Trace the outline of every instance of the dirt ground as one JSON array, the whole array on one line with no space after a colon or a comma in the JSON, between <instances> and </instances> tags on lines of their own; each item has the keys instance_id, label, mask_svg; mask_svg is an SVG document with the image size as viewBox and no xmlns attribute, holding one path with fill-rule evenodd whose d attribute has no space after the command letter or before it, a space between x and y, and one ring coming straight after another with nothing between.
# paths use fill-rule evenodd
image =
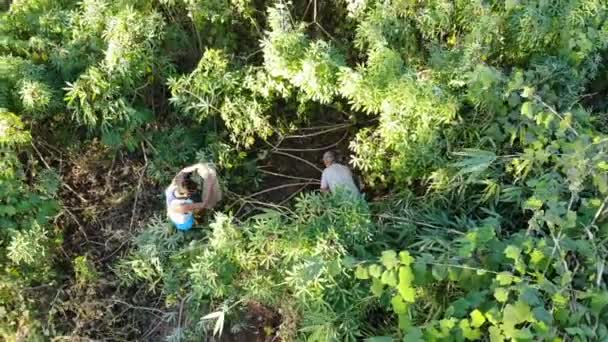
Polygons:
<instances>
[{"instance_id":1,"label":"dirt ground","mask_svg":"<svg viewBox=\"0 0 608 342\"><path fill-rule=\"evenodd\" d=\"M86 340L90 337L118 341L159 341L172 328L162 317L174 308L165 308L161 296L152 294L145 288L123 289L112 269L116 260L128 253L130 240L143 228L150 217L163 211L162 184L156 184L146 176L148 157L145 143L134 153L113 153L99 142L94 142L82 151L69 151L44 143L37 145L40 161L59 171L62 181L60 196L64 210L55 223L64 230L60 261L63 282L49 307L54 307L53 317L61 321L61 330L74 332L58 340ZM322 167L321 156L327 149L336 150L341 157L348 157L348 144L355 131L350 123L341 118L339 122L316 122L314 127L303 128L286 137L269 139L263 148L269 153L258 169L264 177L260 189L252 193L227 195L222 206L233 205L236 215L244 217L265 205L286 205L301 192L318 189ZM249 303L246 318L248 328L236 333L226 332L220 341L279 341L272 333L281 322L280 315L257 303ZM79 256L86 256L100 274L100 281L94 286L83 288L75 284L72 260ZM50 292L43 295L54 297Z\"/></svg>"}]
</instances>

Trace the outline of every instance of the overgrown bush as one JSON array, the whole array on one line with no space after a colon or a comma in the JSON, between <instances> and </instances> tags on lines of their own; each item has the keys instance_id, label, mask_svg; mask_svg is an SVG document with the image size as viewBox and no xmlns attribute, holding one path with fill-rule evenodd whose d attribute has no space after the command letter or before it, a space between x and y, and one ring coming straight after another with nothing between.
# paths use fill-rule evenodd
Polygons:
<instances>
[{"instance_id":1,"label":"overgrown bush","mask_svg":"<svg viewBox=\"0 0 608 342\"><path fill-rule=\"evenodd\" d=\"M606 126L606 58L608 51L608 7L603 0L529 1L364 0L320 1L181 0L139 1L19 0L0 6L0 330L2 339L23 340L64 333L46 302L30 293L41 286L64 293L65 288L99 289L111 286L115 296L148 293L160 294L163 311L127 303L127 309L164 314L169 340L198 340L231 325L232 330L242 329L254 304L280 316L281 322L267 327L265 334L289 341L395 340L414 341L512 340L599 341L608 339L606 264L608 169ZM280 153L295 152L294 164L330 146L341 148L349 145L351 164L365 178L368 204L337 195L303 194L290 203L264 203L238 195L264 185L257 169ZM146 217L147 228L137 227L137 214L155 211L156 205L142 206L184 166L197 161L215 162L227 194L224 206L192 232L177 234L161 216ZM105 197L107 189L72 189L64 180L85 179L98 188L102 178L105 183L118 178L125 193L136 193L128 210L129 224L114 229L134 237L110 252L111 241L90 241L80 246L59 215L62 199L71 206L80 191ZM110 172L83 171L68 151L90 149L90 139L99 139L110 148ZM139 184L123 184L128 167L120 174L112 169L118 159L145 164ZM301 139L297 148L275 146L294 130ZM331 145L323 136L347 128L345 139ZM93 202L75 215L107 215ZM245 217L236 210L232 198L250 202ZM94 312L93 316L120 331L115 319ZM79 233L98 232L97 226L78 226ZM57 268L58 251L68 257ZM277 210L255 209L254 202ZM65 232L71 242L60 246ZM299 173L299 163L286 168ZM75 301L63 307L79 307Z\"/></svg>"},{"instance_id":2,"label":"overgrown bush","mask_svg":"<svg viewBox=\"0 0 608 342\"><path fill-rule=\"evenodd\" d=\"M309 194L298 199L295 212L288 214L270 210L252 217L240 224L226 214L217 214L207 229L187 235L170 231L166 223L156 220L137 238L135 251L123 264L120 269L126 279L143 280L156 285L170 301L185 299L192 314L191 324L184 333L188 336L201 333L197 320L209 311L218 310L231 317L249 302L258 302L271 307L286 306L286 300L303 320L302 332L278 330L278 336L300 335L314 341L343 340L354 340L361 335L361 320L372 303L361 286L349 272L349 255L372 239L373 227L367 207L362 201L351 201L348 195L338 195L330 197Z\"/></svg>"}]
</instances>

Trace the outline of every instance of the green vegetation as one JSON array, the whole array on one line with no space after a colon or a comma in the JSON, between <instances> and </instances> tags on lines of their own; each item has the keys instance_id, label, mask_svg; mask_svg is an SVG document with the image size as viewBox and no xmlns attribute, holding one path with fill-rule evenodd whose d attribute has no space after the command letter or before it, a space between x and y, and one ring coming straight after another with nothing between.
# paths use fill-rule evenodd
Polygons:
<instances>
[{"instance_id":1,"label":"green vegetation","mask_svg":"<svg viewBox=\"0 0 608 342\"><path fill-rule=\"evenodd\" d=\"M0 13L0 339L10 341L74 340L78 339L200 341L219 335L229 340L334 341L603 341L608 339L608 92L608 5L602 0L529 1L365 0L310 1L186 0L16 0ZM176 232L164 217L162 191L179 168L200 161L216 163L226 197L192 232ZM337 149L365 181L366 201L355 201L341 193L326 195L315 192L321 153L328 148Z\"/></svg>"}]
</instances>

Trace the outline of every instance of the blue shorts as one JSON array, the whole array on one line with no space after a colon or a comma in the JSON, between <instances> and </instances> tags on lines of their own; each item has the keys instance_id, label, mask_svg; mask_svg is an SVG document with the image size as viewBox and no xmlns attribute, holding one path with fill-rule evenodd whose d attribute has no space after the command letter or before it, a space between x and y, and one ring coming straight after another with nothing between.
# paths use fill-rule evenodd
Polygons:
<instances>
[{"instance_id":1,"label":"blue shorts","mask_svg":"<svg viewBox=\"0 0 608 342\"><path fill-rule=\"evenodd\" d=\"M185 231L189 230L193 227L194 223L194 218L193 216L189 216L191 217L186 221L182 223L177 223L173 222L177 229L180 230Z\"/></svg>"}]
</instances>

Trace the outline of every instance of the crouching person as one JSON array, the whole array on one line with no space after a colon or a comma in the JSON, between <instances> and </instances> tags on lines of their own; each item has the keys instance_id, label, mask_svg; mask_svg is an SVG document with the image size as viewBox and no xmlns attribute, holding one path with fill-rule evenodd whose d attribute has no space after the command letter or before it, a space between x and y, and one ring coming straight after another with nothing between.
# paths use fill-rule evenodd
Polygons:
<instances>
[{"instance_id":1,"label":"crouching person","mask_svg":"<svg viewBox=\"0 0 608 342\"><path fill-rule=\"evenodd\" d=\"M361 195L353 177L351 170L347 166L337 163L336 158L336 154L332 151L326 151L323 156L323 162L326 168L323 170L321 180L321 186L320 190L323 192L330 192L335 193L338 189L342 189L342 190L358 197Z\"/></svg>"},{"instance_id":2,"label":"crouching person","mask_svg":"<svg viewBox=\"0 0 608 342\"><path fill-rule=\"evenodd\" d=\"M168 217L178 230L190 230L195 224L194 212L202 214L209 210L214 208L221 199L222 195L217 174L215 168L210 164L200 163L195 165L184 168L176 175L171 183L165 191L167 212ZM199 187L197 183L194 179L197 175L202 183L202 194L198 195L199 191Z\"/></svg>"}]
</instances>

